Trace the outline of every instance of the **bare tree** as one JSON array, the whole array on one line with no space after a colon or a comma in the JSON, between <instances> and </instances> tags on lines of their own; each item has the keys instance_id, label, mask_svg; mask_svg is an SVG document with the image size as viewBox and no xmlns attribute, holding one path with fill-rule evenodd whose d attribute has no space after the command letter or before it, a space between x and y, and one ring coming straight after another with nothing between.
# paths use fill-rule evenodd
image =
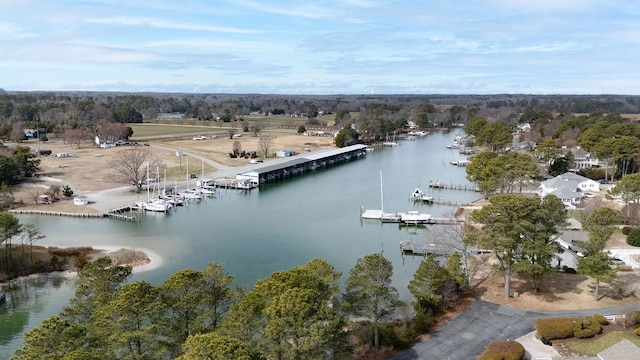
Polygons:
<instances>
[{"instance_id":1,"label":"bare tree","mask_svg":"<svg viewBox=\"0 0 640 360\"><path fill-rule=\"evenodd\" d=\"M126 125L122 123L105 120L100 120L97 125L96 129L96 133L99 138L101 142L113 143L117 141L125 138L127 130Z\"/></svg>"},{"instance_id":2,"label":"bare tree","mask_svg":"<svg viewBox=\"0 0 640 360\"><path fill-rule=\"evenodd\" d=\"M140 147L135 147L119 152L115 158L108 163L113 171L113 180L117 182L130 184L136 187L136 189L139 193L146 182L148 169L157 169L161 164L160 159L147 149Z\"/></svg>"},{"instance_id":3,"label":"bare tree","mask_svg":"<svg viewBox=\"0 0 640 360\"><path fill-rule=\"evenodd\" d=\"M61 188L60 185L54 184L49 186L49 193L51 194L52 198L55 198L59 196L61 192Z\"/></svg>"},{"instance_id":4,"label":"bare tree","mask_svg":"<svg viewBox=\"0 0 640 360\"><path fill-rule=\"evenodd\" d=\"M263 158L268 158L270 146L271 146L273 139L272 137L261 137L259 141L259 147L263 154Z\"/></svg>"},{"instance_id":5,"label":"bare tree","mask_svg":"<svg viewBox=\"0 0 640 360\"><path fill-rule=\"evenodd\" d=\"M240 141L234 141L232 145L232 150L234 154L238 154L238 153L242 148Z\"/></svg>"},{"instance_id":6,"label":"bare tree","mask_svg":"<svg viewBox=\"0 0 640 360\"><path fill-rule=\"evenodd\" d=\"M256 123L250 126L250 130L254 137L260 136L259 135L263 128L263 125L259 123Z\"/></svg>"},{"instance_id":7,"label":"bare tree","mask_svg":"<svg viewBox=\"0 0 640 360\"><path fill-rule=\"evenodd\" d=\"M72 129L65 131L65 136L69 141L72 145L77 145L79 149L81 144L90 139L90 136L86 129L76 128L78 129Z\"/></svg>"},{"instance_id":8,"label":"bare tree","mask_svg":"<svg viewBox=\"0 0 640 360\"><path fill-rule=\"evenodd\" d=\"M29 245L30 252L30 256L31 266L34 263L33 258L33 244L37 241L47 236L42 234L36 226L32 224L26 224L23 229L23 232Z\"/></svg>"},{"instance_id":9,"label":"bare tree","mask_svg":"<svg viewBox=\"0 0 640 360\"><path fill-rule=\"evenodd\" d=\"M233 128L230 128L226 131L228 131L229 139L233 139L234 135L237 133L237 129Z\"/></svg>"}]
</instances>

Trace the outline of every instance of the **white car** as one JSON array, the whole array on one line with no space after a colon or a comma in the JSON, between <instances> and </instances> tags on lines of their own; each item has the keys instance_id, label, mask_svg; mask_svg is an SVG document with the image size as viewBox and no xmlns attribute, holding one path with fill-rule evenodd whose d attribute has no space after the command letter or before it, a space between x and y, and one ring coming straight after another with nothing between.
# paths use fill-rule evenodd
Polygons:
<instances>
[{"instance_id":1,"label":"white car","mask_svg":"<svg viewBox=\"0 0 640 360\"><path fill-rule=\"evenodd\" d=\"M585 192L584 194L583 192L583 196L586 198L594 198L595 196L594 194Z\"/></svg>"},{"instance_id":2,"label":"white car","mask_svg":"<svg viewBox=\"0 0 640 360\"><path fill-rule=\"evenodd\" d=\"M248 162L251 164L256 164L261 163L264 161L260 159L252 159Z\"/></svg>"}]
</instances>

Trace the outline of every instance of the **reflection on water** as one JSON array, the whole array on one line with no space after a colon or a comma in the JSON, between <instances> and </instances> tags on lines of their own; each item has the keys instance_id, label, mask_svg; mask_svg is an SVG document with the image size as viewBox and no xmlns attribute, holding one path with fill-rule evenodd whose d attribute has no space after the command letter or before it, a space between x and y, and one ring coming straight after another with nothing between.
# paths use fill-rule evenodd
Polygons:
<instances>
[{"instance_id":1,"label":"reflection on water","mask_svg":"<svg viewBox=\"0 0 640 360\"><path fill-rule=\"evenodd\" d=\"M35 224L47 237L38 242L42 245L71 246L120 246L149 249L162 257L162 267L133 275L133 281L144 280L158 286L171 275L185 268L203 270L211 260L223 264L226 270L235 276L235 285L250 287L256 280L267 277L273 272L301 265L315 257L326 259L343 275L343 282L358 258L382 251L394 266L393 282L403 298L409 299L407 285L421 261L421 257L402 257L398 247L401 240L409 240L415 243L434 242L434 226L411 227L360 221L360 209L381 209L380 171L383 171L384 211L420 210L436 217L451 213L455 208L449 206L417 204L409 200L409 194L418 187L428 191L429 180L451 183L466 183L464 168L450 165L451 151L445 147L452 142L455 134L436 133L398 146L368 153L367 158L250 191L221 190L216 198L180 208L170 214L147 214L139 224L109 219L81 219L57 217L20 216L21 222ZM59 312L73 294L72 281L62 279L35 286L31 289L19 291L34 292L28 299L38 299L23 308L23 319L16 319L11 329L5 328L9 314L0 314L0 346L15 347L21 344L20 333L38 324L45 318ZM435 190L432 195L454 201L471 201L480 197L477 193L465 191Z\"/></svg>"},{"instance_id":2,"label":"reflection on water","mask_svg":"<svg viewBox=\"0 0 640 360\"><path fill-rule=\"evenodd\" d=\"M48 278L43 276L33 278L23 279L12 282L10 286L3 287L6 297L6 303L0 306L0 359L7 359L11 357L14 351L22 345L23 333L29 329L40 324L42 320L61 311L73 293L73 285L75 281L73 278Z\"/></svg>"}]
</instances>

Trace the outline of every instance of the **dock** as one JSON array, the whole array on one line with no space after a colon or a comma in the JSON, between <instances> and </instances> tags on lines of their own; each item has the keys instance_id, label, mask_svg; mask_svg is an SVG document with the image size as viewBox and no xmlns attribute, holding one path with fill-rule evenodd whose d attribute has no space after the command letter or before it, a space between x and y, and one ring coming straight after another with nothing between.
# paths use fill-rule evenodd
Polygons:
<instances>
[{"instance_id":1,"label":"dock","mask_svg":"<svg viewBox=\"0 0 640 360\"><path fill-rule=\"evenodd\" d=\"M449 189L467 191L471 191L478 192L480 191L478 187L474 185L468 184L458 184L448 183L437 181L430 181L429 183L429 187L431 188L444 189Z\"/></svg>"},{"instance_id":2,"label":"dock","mask_svg":"<svg viewBox=\"0 0 640 360\"><path fill-rule=\"evenodd\" d=\"M131 208L128 206L123 208L115 209L105 212L81 213L83 212L67 212L53 211L30 209L13 209L9 210L9 213L23 215L40 215L55 216L66 217L89 218L103 218L107 217L125 221L138 222L139 220L136 216L123 214L126 211L130 211Z\"/></svg>"},{"instance_id":3,"label":"dock","mask_svg":"<svg viewBox=\"0 0 640 360\"><path fill-rule=\"evenodd\" d=\"M442 245L434 244L415 244L411 241L400 241L400 249L403 255L407 255L426 256L427 254L444 255L448 255L452 252L450 249Z\"/></svg>"},{"instance_id":4,"label":"dock","mask_svg":"<svg viewBox=\"0 0 640 360\"><path fill-rule=\"evenodd\" d=\"M385 212L379 209L365 210L361 209L361 219L366 220L375 220L380 221L383 223L397 223L408 226L423 225L429 224L431 225L438 224L449 225L461 223L462 220L454 218L447 218L433 217L427 214L418 214L414 211L400 212Z\"/></svg>"}]
</instances>

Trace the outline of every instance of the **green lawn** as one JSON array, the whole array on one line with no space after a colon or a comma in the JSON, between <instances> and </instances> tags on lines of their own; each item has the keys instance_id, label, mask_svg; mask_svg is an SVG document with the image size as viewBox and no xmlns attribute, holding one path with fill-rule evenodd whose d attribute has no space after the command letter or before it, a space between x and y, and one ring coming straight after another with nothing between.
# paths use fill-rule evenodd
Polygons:
<instances>
[{"instance_id":1,"label":"green lawn","mask_svg":"<svg viewBox=\"0 0 640 360\"><path fill-rule=\"evenodd\" d=\"M180 136L203 134L214 131L221 132L226 130L218 127L195 125L179 125L157 124L135 124L127 124L127 126L131 127L133 131L132 140L141 140L153 138L169 136L173 135Z\"/></svg>"},{"instance_id":2,"label":"green lawn","mask_svg":"<svg viewBox=\"0 0 640 360\"><path fill-rule=\"evenodd\" d=\"M585 356L595 356L600 352L606 349L624 339L628 339L638 346L640 347L640 337L634 334L632 330L626 331L619 331L608 333L597 339L573 339L566 342L566 346L571 350Z\"/></svg>"}]
</instances>

